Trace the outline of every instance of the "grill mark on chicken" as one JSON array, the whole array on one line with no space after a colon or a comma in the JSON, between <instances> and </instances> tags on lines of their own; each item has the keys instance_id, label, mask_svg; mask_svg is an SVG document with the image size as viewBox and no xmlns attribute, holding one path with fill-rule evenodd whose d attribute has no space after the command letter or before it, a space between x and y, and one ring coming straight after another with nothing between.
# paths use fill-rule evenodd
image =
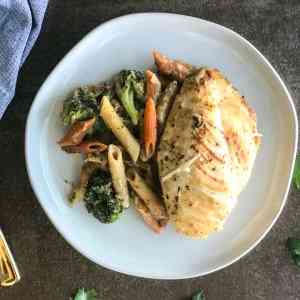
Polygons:
<instances>
[{"instance_id":1,"label":"grill mark on chicken","mask_svg":"<svg viewBox=\"0 0 300 300\"><path fill-rule=\"evenodd\" d=\"M203 174L215 183L216 185L213 186L211 185L207 187L214 193L217 192L228 192L228 188L225 188L226 184L227 183L223 180L213 176L208 173L202 165L201 163L197 162L196 165L197 171L202 172L202 174Z\"/></svg>"},{"instance_id":2,"label":"grill mark on chicken","mask_svg":"<svg viewBox=\"0 0 300 300\"><path fill-rule=\"evenodd\" d=\"M220 157L212 150L201 140L203 139L198 139L198 144L199 146L203 146L209 153L213 158L219 161L219 162L224 164L225 162L224 157Z\"/></svg>"},{"instance_id":3,"label":"grill mark on chicken","mask_svg":"<svg viewBox=\"0 0 300 300\"><path fill-rule=\"evenodd\" d=\"M230 131L225 136L225 137L233 151L235 152L236 156L237 159L240 164L244 164L245 161L247 161L248 155L244 149L243 145L240 142L238 134L236 132Z\"/></svg>"}]
</instances>

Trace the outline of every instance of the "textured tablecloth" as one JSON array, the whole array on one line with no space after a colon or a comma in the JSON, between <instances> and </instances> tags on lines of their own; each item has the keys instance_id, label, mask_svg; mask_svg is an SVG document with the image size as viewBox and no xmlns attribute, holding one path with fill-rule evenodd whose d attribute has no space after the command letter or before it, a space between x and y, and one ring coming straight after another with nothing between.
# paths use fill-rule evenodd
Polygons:
<instances>
[{"instance_id":1,"label":"textured tablecloth","mask_svg":"<svg viewBox=\"0 0 300 300\"><path fill-rule=\"evenodd\" d=\"M0 0L0 120L3 115L9 103L14 96L16 83L19 71L22 65L27 57L39 34L44 15L48 0Z\"/></svg>"}]
</instances>

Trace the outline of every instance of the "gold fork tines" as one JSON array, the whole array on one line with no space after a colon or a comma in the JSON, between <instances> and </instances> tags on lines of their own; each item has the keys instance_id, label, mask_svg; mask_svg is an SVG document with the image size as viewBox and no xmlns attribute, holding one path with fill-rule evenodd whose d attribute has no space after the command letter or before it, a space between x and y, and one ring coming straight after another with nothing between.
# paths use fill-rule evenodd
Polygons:
<instances>
[{"instance_id":1,"label":"gold fork tines","mask_svg":"<svg viewBox=\"0 0 300 300\"><path fill-rule=\"evenodd\" d=\"M20 275L17 267L13 257L6 241L1 229L0 230L0 286L5 287L11 286L13 285L20 280Z\"/></svg>"},{"instance_id":2,"label":"gold fork tines","mask_svg":"<svg viewBox=\"0 0 300 300\"><path fill-rule=\"evenodd\" d=\"M8 280L9 275L6 273L4 265L2 259L0 259L0 283L5 281Z\"/></svg>"}]
</instances>

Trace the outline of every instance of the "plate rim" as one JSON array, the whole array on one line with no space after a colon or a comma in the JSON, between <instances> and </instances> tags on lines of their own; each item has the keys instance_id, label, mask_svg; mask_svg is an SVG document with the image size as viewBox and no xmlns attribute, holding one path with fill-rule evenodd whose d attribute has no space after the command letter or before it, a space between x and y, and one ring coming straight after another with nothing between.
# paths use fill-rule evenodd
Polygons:
<instances>
[{"instance_id":1,"label":"plate rim","mask_svg":"<svg viewBox=\"0 0 300 300\"><path fill-rule=\"evenodd\" d=\"M297 151L298 139L298 119L293 99L288 88L276 70L261 52L250 42L238 33L231 29L211 21L196 17L172 13L150 12L144 13L135 13L123 15L109 20L102 23L97 26L89 32L72 47L59 61L51 71L38 90L31 105L26 121L25 134L25 154L26 168L30 183L35 196L43 209L48 218L55 228L60 234L74 249L94 263L109 270L128 275L142 278L171 280L176 280L194 278L207 275L225 268L233 264L252 251L263 239L266 236L277 221L287 201L288 195L290 189ZM154 16L172 18L180 18L183 20L189 20L195 22L201 22L205 24L213 26L222 31L230 34L252 49L256 54L266 65L281 85L290 105L293 125L295 125L294 137L293 139L294 145L292 161L289 176L280 207L270 224L253 244L234 258L222 264L207 271L201 272L191 272L191 274L159 275L155 274L132 272L95 259L90 255L60 228L59 222L50 216L50 212L46 205L42 199L37 182L32 173L30 163L29 143L30 125L32 121L34 109L38 102L36 101L39 95L44 88L48 81L50 81L58 67L62 65L70 56L94 34L99 30L103 30L107 27L119 22L130 22L132 19L142 17L152 17Z\"/></svg>"}]
</instances>

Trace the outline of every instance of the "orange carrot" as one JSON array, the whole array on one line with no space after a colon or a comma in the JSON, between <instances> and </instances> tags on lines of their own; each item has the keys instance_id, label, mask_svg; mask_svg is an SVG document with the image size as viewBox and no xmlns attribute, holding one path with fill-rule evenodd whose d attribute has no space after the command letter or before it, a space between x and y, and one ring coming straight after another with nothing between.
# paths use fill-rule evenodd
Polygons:
<instances>
[{"instance_id":1,"label":"orange carrot","mask_svg":"<svg viewBox=\"0 0 300 300\"><path fill-rule=\"evenodd\" d=\"M144 146L145 156L146 160L147 160L152 157L155 151L157 136L157 125L156 112L155 105L154 101L152 97L148 97L146 101L145 109L144 114Z\"/></svg>"}]
</instances>

